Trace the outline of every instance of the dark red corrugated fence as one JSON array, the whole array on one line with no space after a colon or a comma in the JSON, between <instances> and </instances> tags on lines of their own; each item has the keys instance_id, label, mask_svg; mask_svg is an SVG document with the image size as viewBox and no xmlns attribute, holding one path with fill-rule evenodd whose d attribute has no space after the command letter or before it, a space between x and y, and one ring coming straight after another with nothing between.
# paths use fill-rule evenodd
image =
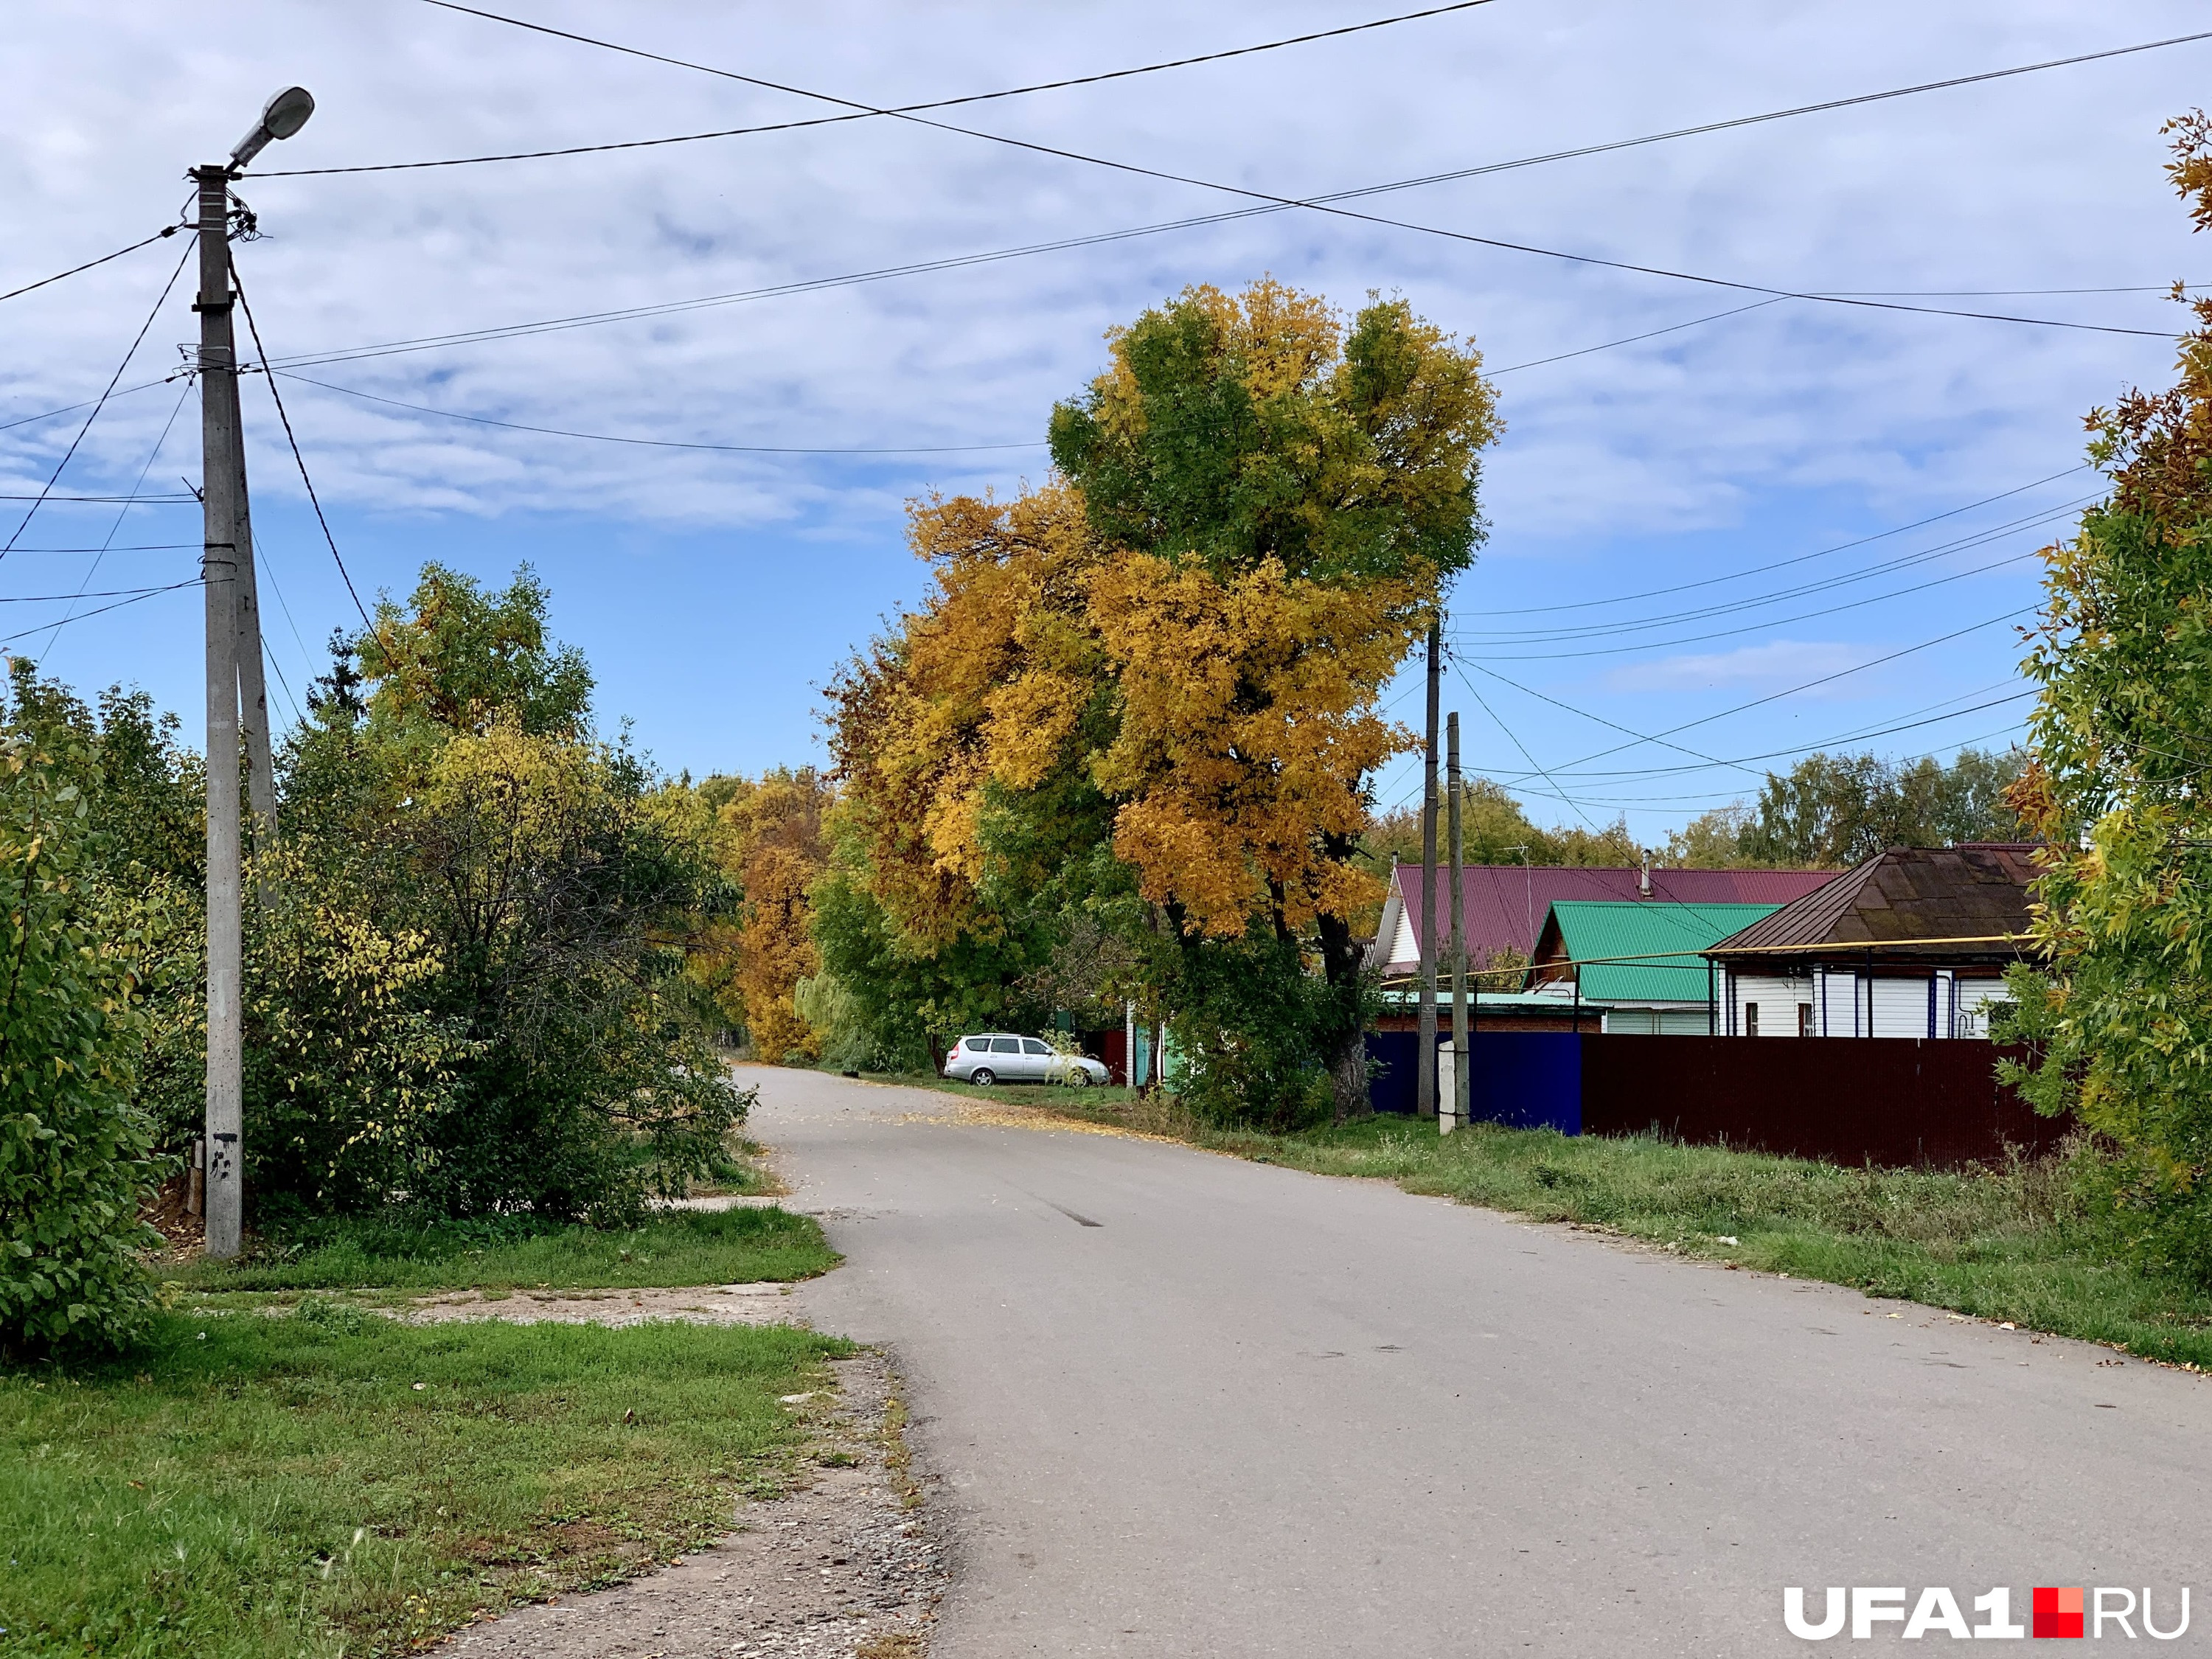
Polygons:
<instances>
[{"instance_id":1,"label":"dark red corrugated fence","mask_svg":"<svg viewBox=\"0 0 2212 1659\"><path fill-rule=\"evenodd\" d=\"M1653 1131L1693 1144L1719 1143L1847 1164L1942 1165L2000 1159L2011 1146L2032 1152L2050 1149L2074 1127L2071 1120L2043 1118L1996 1079L1995 1064L2003 1051L1985 1042L1904 1039L1780 1039L1584 1034L1581 1038L1581 1127L1583 1133L1627 1134Z\"/></svg>"}]
</instances>

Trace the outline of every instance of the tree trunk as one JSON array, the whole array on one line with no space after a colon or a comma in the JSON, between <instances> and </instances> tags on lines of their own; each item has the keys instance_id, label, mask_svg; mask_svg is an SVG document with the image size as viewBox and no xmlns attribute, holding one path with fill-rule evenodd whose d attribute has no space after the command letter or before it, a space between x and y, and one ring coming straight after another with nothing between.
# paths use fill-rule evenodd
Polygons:
<instances>
[{"instance_id":1,"label":"tree trunk","mask_svg":"<svg viewBox=\"0 0 2212 1659\"><path fill-rule=\"evenodd\" d=\"M1364 1044L1360 951L1347 919L1325 915L1317 918L1317 928L1334 1018L1324 1037L1323 1054L1332 1082L1335 1121L1370 1115L1372 1109ZM1334 860L1348 860L1357 843L1351 836L1325 836L1324 848Z\"/></svg>"}]
</instances>

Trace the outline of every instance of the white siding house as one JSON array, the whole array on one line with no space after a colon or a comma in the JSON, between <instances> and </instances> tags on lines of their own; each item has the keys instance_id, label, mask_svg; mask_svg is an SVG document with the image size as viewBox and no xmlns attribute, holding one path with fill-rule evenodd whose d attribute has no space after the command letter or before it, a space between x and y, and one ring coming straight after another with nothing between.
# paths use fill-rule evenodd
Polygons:
<instances>
[{"instance_id":1,"label":"white siding house","mask_svg":"<svg viewBox=\"0 0 2212 1659\"><path fill-rule=\"evenodd\" d=\"M1720 977L1723 1035L1986 1040L1992 1006L2006 1000L2003 969L2025 956L2033 848L2008 844L1971 844L1944 849L1899 848L1877 856L1706 951Z\"/></svg>"}]
</instances>

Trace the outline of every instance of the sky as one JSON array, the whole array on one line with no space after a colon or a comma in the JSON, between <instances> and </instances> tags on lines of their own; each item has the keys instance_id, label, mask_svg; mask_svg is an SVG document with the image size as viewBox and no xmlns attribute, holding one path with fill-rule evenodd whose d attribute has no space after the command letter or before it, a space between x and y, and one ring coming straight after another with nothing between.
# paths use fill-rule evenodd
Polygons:
<instances>
[{"instance_id":1,"label":"sky","mask_svg":"<svg viewBox=\"0 0 2212 1659\"><path fill-rule=\"evenodd\" d=\"M15 0L0 57L0 156L15 186L0 293L149 235L184 210L186 167L222 158L280 86L310 88L318 112L237 185L261 232L234 255L333 540L360 596L404 595L430 559L501 584L526 561L551 588L553 629L591 659L600 713L672 773L823 763L822 688L929 580L903 541L908 502L1042 481L1048 412L1101 369L1107 331L1194 283L1234 288L1268 274L1352 309L1379 291L1476 344L1497 380L1505 432L1482 463L1486 544L1451 597L1445 707L1461 713L1468 765L1514 787L1540 822L1628 825L1645 844L1820 745L1906 756L2010 742L2028 705L2016 670L2045 545L2098 490L2083 462L2085 411L2171 376L2173 282L2212 276L2165 179L2161 122L2207 100L2212 40L1363 197L1342 206L1398 225L1296 207L1194 226L1176 222L1306 198L2180 35L2212 25L2180 0L1856 4L1504 0L1223 60L936 111L931 121L821 117L1119 70L1389 17L1389 2L750 6L490 0L486 10L840 100L769 88L410 0L238 0L187 9L143 0ZM0 305L0 495L160 499L0 501L0 645L80 688L141 684L199 737L201 623L197 591L198 427L178 348L196 336L189 272L155 305L190 240L178 236ZM243 387L267 645L280 713L304 702L333 630L361 624L259 376ZM330 172L798 122L781 131L560 157L394 170ZM2039 319L2034 324L1765 295L1761 288ZM1410 757L1377 780L1382 808L1418 793ZM1418 674L1391 689L1394 716L1419 720Z\"/></svg>"}]
</instances>

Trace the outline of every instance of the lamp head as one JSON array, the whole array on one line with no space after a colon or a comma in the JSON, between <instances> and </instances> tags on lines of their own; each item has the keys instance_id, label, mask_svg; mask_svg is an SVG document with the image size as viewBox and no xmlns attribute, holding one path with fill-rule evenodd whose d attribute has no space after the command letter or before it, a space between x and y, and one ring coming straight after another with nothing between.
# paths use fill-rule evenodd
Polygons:
<instances>
[{"instance_id":1,"label":"lamp head","mask_svg":"<svg viewBox=\"0 0 2212 1659\"><path fill-rule=\"evenodd\" d=\"M302 128L315 108L313 98L305 88L295 86L281 90L268 101L255 128L234 147L228 162L233 172L244 167L271 141L289 138Z\"/></svg>"}]
</instances>

